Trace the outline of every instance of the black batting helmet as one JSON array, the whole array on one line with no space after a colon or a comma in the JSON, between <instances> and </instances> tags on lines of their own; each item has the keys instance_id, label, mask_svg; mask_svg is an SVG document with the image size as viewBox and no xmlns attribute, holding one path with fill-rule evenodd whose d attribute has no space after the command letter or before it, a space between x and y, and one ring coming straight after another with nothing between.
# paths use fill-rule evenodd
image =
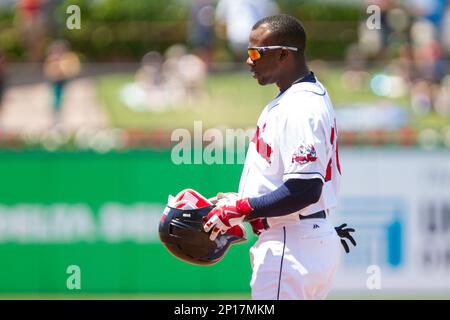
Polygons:
<instances>
[{"instance_id":1,"label":"black batting helmet","mask_svg":"<svg viewBox=\"0 0 450 320\"><path fill-rule=\"evenodd\" d=\"M224 233L219 235L214 241L209 240L210 234L203 230L204 219L214 207L214 205L209 205L200 208L190 209L184 209L167 206L162 216L159 226L159 232L160 240L175 257L187 262L198 265L210 265L216 263L222 259L228 250L231 244L239 243L245 241L245 230L240 226L236 226Z\"/></svg>"}]
</instances>

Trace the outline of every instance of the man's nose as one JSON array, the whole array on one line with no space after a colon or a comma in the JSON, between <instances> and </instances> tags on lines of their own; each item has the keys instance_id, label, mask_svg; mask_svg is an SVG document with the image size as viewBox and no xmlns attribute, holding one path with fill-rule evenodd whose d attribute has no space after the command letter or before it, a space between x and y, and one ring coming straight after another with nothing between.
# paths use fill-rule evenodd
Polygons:
<instances>
[{"instance_id":1,"label":"man's nose","mask_svg":"<svg viewBox=\"0 0 450 320\"><path fill-rule=\"evenodd\" d=\"M248 57L246 63L248 65L253 66L254 64L253 59L252 61L250 57Z\"/></svg>"}]
</instances>

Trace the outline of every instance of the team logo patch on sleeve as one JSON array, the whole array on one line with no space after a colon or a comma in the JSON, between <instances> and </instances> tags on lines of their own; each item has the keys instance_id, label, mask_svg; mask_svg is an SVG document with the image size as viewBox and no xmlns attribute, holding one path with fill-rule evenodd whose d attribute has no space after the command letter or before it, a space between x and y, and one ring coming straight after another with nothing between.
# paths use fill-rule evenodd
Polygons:
<instances>
[{"instance_id":1,"label":"team logo patch on sleeve","mask_svg":"<svg viewBox=\"0 0 450 320\"><path fill-rule=\"evenodd\" d=\"M308 162L313 162L317 160L316 150L315 149L313 145L301 145L294 153L291 160L292 163L297 162L297 163L304 164Z\"/></svg>"}]
</instances>

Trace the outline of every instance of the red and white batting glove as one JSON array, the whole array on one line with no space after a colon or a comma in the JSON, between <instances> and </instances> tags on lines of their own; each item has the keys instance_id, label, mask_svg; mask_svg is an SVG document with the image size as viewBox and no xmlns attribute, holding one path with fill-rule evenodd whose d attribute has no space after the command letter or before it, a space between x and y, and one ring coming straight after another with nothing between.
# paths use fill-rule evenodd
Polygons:
<instances>
[{"instance_id":1,"label":"red and white batting glove","mask_svg":"<svg viewBox=\"0 0 450 320\"><path fill-rule=\"evenodd\" d=\"M234 226L241 224L244 220L253 210L249 204L248 197L243 199L229 201L220 205L216 206L207 216L205 220L204 228L205 232L208 232L212 229L213 230L210 235L210 240L213 241L215 240L219 233L225 233L229 229Z\"/></svg>"},{"instance_id":2,"label":"red and white batting glove","mask_svg":"<svg viewBox=\"0 0 450 320\"><path fill-rule=\"evenodd\" d=\"M235 200L235 201L239 199L239 197L237 193L233 192L218 192L216 196L208 199L212 204L220 206L222 206L220 205L229 201Z\"/></svg>"}]
</instances>

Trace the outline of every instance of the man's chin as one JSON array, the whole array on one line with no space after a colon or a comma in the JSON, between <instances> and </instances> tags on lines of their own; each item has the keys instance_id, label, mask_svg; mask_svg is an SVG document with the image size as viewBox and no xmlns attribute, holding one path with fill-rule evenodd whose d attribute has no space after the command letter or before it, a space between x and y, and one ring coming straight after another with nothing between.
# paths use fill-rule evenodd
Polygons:
<instances>
[{"instance_id":1,"label":"man's chin","mask_svg":"<svg viewBox=\"0 0 450 320\"><path fill-rule=\"evenodd\" d=\"M255 78L257 81L259 85L267 85L268 83L266 80L266 79L258 77L255 77Z\"/></svg>"},{"instance_id":2,"label":"man's chin","mask_svg":"<svg viewBox=\"0 0 450 320\"><path fill-rule=\"evenodd\" d=\"M265 85L269 84L269 82L267 78L263 77L256 73L253 73L252 76L255 80L256 79L259 85Z\"/></svg>"}]
</instances>

